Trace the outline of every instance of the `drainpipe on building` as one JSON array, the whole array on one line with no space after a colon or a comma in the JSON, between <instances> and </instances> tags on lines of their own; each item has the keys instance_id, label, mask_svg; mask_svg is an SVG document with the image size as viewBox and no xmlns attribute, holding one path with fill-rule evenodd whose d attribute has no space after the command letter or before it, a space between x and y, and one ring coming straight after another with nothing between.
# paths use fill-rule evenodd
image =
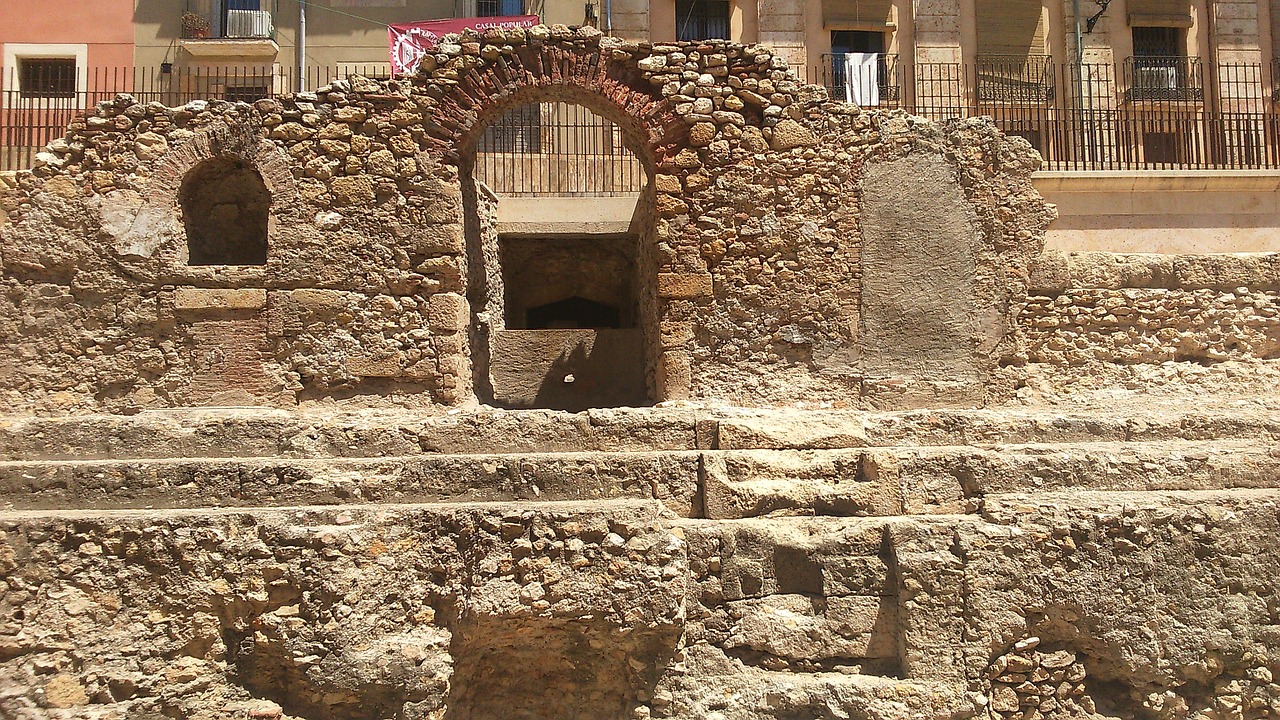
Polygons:
<instances>
[{"instance_id":1,"label":"drainpipe on building","mask_svg":"<svg viewBox=\"0 0 1280 720\"><path fill-rule=\"evenodd\" d=\"M299 0L299 24L297 44L298 91L307 91L307 85L305 72L306 34L306 12L307 0Z\"/></svg>"},{"instance_id":2,"label":"drainpipe on building","mask_svg":"<svg viewBox=\"0 0 1280 720\"><path fill-rule=\"evenodd\" d=\"M1080 0L1072 0L1075 39L1076 59L1077 90L1076 107L1078 118L1078 125L1082 147L1089 147L1085 128L1084 89L1085 85L1083 76L1084 62L1083 34L1081 24Z\"/></svg>"},{"instance_id":3,"label":"drainpipe on building","mask_svg":"<svg viewBox=\"0 0 1280 720\"><path fill-rule=\"evenodd\" d=\"M1211 1L1205 3L1206 12L1204 18L1205 32L1207 36L1204 46L1209 56L1202 59L1201 68L1202 97L1206 108L1215 116L1221 111L1223 106L1220 95L1220 70L1218 66L1219 44L1216 33L1216 24L1215 3ZM1194 51L1198 54L1200 49L1198 46Z\"/></svg>"},{"instance_id":4,"label":"drainpipe on building","mask_svg":"<svg viewBox=\"0 0 1280 720\"><path fill-rule=\"evenodd\" d=\"M611 0L604 0L605 12L605 23L604 34L611 35Z\"/></svg>"},{"instance_id":5,"label":"drainpipe on building","mask_svg":"<svg viewBox=\"0 0 1280 720\"><path fill-rule=\"evenodd\" d=\"M1083 65L1083 56L1082 33L1081 24L1080 20L1081 16L1079 0L1073 0L1073 13L1074 23L1075 41L1077 53L1077 62Z\"/></svg>"}]
</instances>

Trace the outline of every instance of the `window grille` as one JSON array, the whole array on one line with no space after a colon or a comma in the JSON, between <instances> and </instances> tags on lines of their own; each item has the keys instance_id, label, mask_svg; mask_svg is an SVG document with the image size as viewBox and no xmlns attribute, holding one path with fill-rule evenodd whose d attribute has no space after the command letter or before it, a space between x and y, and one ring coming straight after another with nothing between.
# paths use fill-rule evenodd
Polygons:
<instances>
[{"instance_id":1,"label":"window grille","mask_svg":"<svg viewBox=\"0 0 1280 720\"><path fill-rule=\"evenodd\" d=\"M725 0L676 0L677 22L677 39L681 41L695 41L707 39L729 39L729 2Z\"/></svg>"},{"instance_id":2,"label":"window grille","mask_svg":"<svg viewBox=\"0 0 1280 720\"><path fill-rule=\"evenodd\" d=\"M74 98L76 93L76 81L77 71L76 60L69 58L32 58L19 60L19 79L20 97L25 98Z\"/></svg>"},{"instance_id":3,"label":"window grille","mask_svg":"<svg viewBox=\"0 0 1280 720\"><path fill-rule=\"evenodd\" d=\"M223 99L232 102L241 102L252 103L257 100L269 97L271 95L269 86L265 85L252 85L230 86L224 88Z\"/></svg>"},{"instance_id":4,"label":"window grille","mask_svg":"<svg viewBox=\"0 0 1280 720\"><path fill-rule=\"evenodd\" d=\"M524 14L523 4L522 0L477 0L476 8L477 16L481 17L504 16L515 16Z\"/></svg>"}]
</instances>

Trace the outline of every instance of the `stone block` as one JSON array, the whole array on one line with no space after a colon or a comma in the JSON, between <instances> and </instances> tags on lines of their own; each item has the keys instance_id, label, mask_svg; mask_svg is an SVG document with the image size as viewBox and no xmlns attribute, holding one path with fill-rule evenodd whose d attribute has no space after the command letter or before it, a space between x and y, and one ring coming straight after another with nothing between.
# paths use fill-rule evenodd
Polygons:
<instances>
[{"instance_id":1,"label":"stone block","mask_svg":"<svg viewBox=\"0 0 1280 720\"><path fill-rule=\"evenodd\" d=\"M309 288L290 291L286 293L289 300L312 312L324 314L336 313L348 307L351 303L350 296L346 293L334 290Z\"/></svg>"},{"instance_id":2,"label":"stone block","mask_svg":"<svg viewBox=\"0 0 1280 720\"><path fill-rule=\"evenodd\" d=\"M495 399L509 407L546 407L579 411L590 407L635 406L644 404L646 397L643 339L641 331L634 329L550 329L546 330L504 330L493 334L490 371Z\"/></svg>"},{"instance_id":3,"label":"stone block","mask_svg":"<svg viewBox=\"0 0 1280 720\"><path fill-rule=\"evenodd\" d=\"M686 399L691 395L692 375L691 362L688 352L680 351L667 351L662 354L659 370L658 380L660 397L664 400L679 400Z\"/></svg>"},{"instance_id":4,"label":"stone block","mask_svg":"<svg viewBox=\"0 0 1280 720\"><path fill-rule=\"evenodd\" d=\"M401 362L398 356L390 356L374 357L366 355L352 355L347 357L346 362L347 371L354 375L361 377L395 377L401 374Z\"/></svg>"},{"instance_id":5,"label":"stone block","mask_svg":"<svg viewBox=\"0 0 1280 720\"><path fill-rule=\"evenodd\" d=\"M1043 294L1056 293L1066 289L1070 282L1070 266L1067 255L1061 251L1049 249L1039 256L1033 258L1029 266L1029 278L1028 291L1033 294Z\"/></svg>"},{"instance_id":6,"label":"stone block","mask_svg":"<svg viewBox=\"0 0 1280 720\"><path fill-rule=\"evenodd\" d=\"M220 289L186 287L175 289L173 297L174 310L183 311L210 310L257 310L266 307L267 290L260 288Z\"/></svg>"},{"instance_id":7,"label":"stone block","mask_svg":"<svg viewBox=\"0 0 1280 720\"><path fill-rule=\"evenodd\" d=\"M800 147L810 146L816 142L813 133L796 121L791 119L784 119L773 128L769 146L776 151L785 151Z\"/></svg>"},{"instance_id":8,"label":"stone block","mask_svg":"<svg viewBox=\"0 0 1280 720\"><path fill-rule=\"evenodd\" d=\"M463 330L468 326L470 319L470 311L469 304L464 296L452 293L443 293L431 296L428 302L429 322L431 329L449 333L453 333Z\"/></svg>"},{"instance_id":9,"label":"stone block","mask_svg":"<svg viewBox=\"0 0 1280 720\"><path fill-rule=\"evenodd\" d=\"M358 206L365 206L374 203L376 199L375 187L371 178L363 176L338 177L331 182L331 190L334 205L339 207Z\"/></svg>"},{"instance_id":10,"label":"stone block","mask_svg":"<svg viewBox=\"0 0 1280 720\"><path fill-rule=\"evenodd\" d=\"M410 238L412 252L424 254L459 254L465 249L465 239L462 224L455 222L425 225L415 229Z\"/></svg>"},{"instance_id":11,"label":"stone block","mask_svg":"<svg viewBox=\"0 0 1280 720\"><path fill-rule=\"evenodd\" d=\"M711 296L713 292L713 279L710 273L660 273L658 279L658 295L663 298L674 299L685 299Z\"/></svg>"},{"instance_id":12,"label":"stone block","mask_svg":"<svg viewBox=\"0 0 1280 720\"><path fill-rule=\"evenodd\" d=\"M679 176L664 174L657 174L654 179L654 188L657 192L661 193L680 194L683 190Z\"/></svg>"},{"instance_id":13,"label":"stone block","mask_svg":"<svg viewBox=\"0 0 1280 720\"><path fill-rule=\"evenodd\" d=\"M663 350L682 348L694 338L694 322L662 322L659 328Z\"/></svg>"},{"instance_id":14,"label":"stone block","mask_svg":"<svg viewBox=\"0 0 1280 720\"><path fill-rule=\"evenodd\" d=\"M678 197L665 193L657 193L655 200L655 211L659 217L673 217L688 212L688 205Z\"/></svg>"}]
</instances>

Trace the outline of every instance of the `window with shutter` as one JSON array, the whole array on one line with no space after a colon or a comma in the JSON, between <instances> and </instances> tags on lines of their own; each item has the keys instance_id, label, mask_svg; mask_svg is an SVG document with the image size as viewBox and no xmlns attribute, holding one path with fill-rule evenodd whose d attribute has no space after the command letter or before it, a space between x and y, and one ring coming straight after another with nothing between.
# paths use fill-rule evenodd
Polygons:
<instances>
[{"instance_id":1,"label":"window with shutter","mask_svg":"<svg viewBox=\"0 0 1280 720\"><path fill-rule=\"evenodd\" d=\"M676 0L677 22L677 39L683 41L696 41L706 39L728 39L730 27L730 9L728 0Z\"/></svg>"},{"instance_id":2,"label":"window with shutter","mask_svg":"<svg viewBox=\"0 0 1280 720\"><path fill-rule=\"evenodd\" d=\"M1004 56L1021 57L1040 56L1046 54L1045 31L1041 0L977 0L976 6L977 28L977 55L982 56Z\"/></svg>"},{"instance_id":3,"label":"window with shutter","mask_svg":"<svg viewBox=\"0 0 1280 720\"><path fill-rule=\"evenodd\" d=\"M1190 2L1186 0L1129 0L1129 25L1134 26L1157 27L1191 27L1193 23Z\"/></svg>"},{"instance_id":4,"label":"window with shutter","mask_svg":"<svg viewBox=\"0 0 1280 720\"><path fill-rule=\"evenodd\" d=\"M892 19L892 0L823 0L823 21L828 28L837 28L842 25L888 26Z\"/></svg>"},{"instance_id":5,"label":"window with shutter","mask_svg":"<svg viewBox=\"0 0 1280 720\"><path fill-rule=\"evenodd\" d=\"M1187 31L1179 27L1132 27L1133 56L1130 62L1130 98L1134 100L1183 101L1196 101L1202 98L1197 61L1187 57Z\"/></svg>"}]
</instances>

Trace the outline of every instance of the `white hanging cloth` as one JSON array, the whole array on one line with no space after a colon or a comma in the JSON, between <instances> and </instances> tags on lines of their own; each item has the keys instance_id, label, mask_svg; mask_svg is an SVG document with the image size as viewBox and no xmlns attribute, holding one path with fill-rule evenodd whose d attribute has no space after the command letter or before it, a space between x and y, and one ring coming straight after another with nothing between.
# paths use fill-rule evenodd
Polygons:
<instances>
[{"instance_id":1,"label":"white hanging cloth","mask_svg":"<svg viewBox=\"0 0 1280 720\"><path fill-rule=\"evenodd\" d=\"M880 105L879 88L879 77L880 53L845 53L844 58L846 102L853 103L861 107L876 107Z\"/></svg>"}]
</instances>

